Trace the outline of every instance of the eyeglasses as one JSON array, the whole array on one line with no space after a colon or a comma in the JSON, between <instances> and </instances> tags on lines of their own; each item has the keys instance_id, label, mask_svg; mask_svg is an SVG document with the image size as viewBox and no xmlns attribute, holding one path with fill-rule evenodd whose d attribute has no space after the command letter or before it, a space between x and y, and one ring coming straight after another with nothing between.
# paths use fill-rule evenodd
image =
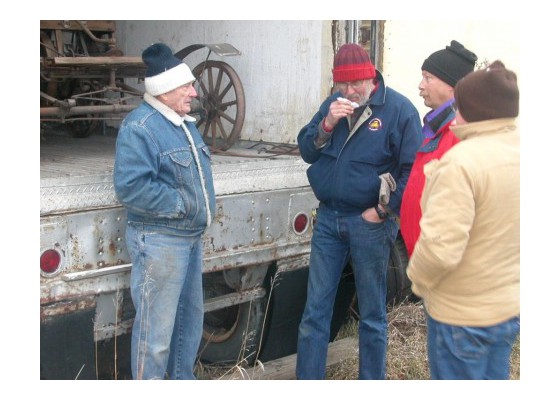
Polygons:
<instances>
[{"instance_id":1,"label":"eyeglasses","mask_svg":"<svg viewBox=\"0 0 560 400\"><path fill-rule=\"evenodd\" d=\"M338 82L337 85L339 89L343 90L347 90L349 86L356 90L362 87L366 80L356 80L358 81L344 82Z\"/></svg>"}]
</instances>

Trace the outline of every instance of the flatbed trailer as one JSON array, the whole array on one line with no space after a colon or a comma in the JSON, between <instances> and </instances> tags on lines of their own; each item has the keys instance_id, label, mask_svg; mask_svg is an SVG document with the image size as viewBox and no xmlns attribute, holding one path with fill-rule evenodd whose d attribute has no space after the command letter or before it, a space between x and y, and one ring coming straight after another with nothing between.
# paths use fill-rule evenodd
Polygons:
<instances>
[{"instance_id":1,"label":"flatbed trailer","mask_svg":"<svg viewBox=\"0 0 560 400\"><path fill-rule=\"evenodd\" d=\"M209 362L252 362L258 357L273 358L295 352L294 332L305 297L305 287L313 209L318 205L305 176L306 165L297 154L279 154L276 145L241 142L228 152L212 155L213 171L217 200L216 217L204 236L204 266L205 320L200 359ZM129 334L134 313L129 294L129 275L131 266L124 240L126 213L114 195L112 178L115 137L95 135L81 139L63 135L50 135L42 138L41 151L41 377L48 378L100 377L107 373L93 369L100 356L96 351L104 343ZM273 334L275 323L292 332L290 341L281 333ZM278 301L290 304L280 322L274 322L283 312ZM118 367L102 367L114 373ZM282 346L265 344L282 341ZM346 314L341 311L338 326ZM285 324L287 314L293 322ZM284 152L293 152L293 146L289 147ZM345 308L352 296L347 295ZM279 300L287 295L291 300Z\"/></svg>"}]
</instances>

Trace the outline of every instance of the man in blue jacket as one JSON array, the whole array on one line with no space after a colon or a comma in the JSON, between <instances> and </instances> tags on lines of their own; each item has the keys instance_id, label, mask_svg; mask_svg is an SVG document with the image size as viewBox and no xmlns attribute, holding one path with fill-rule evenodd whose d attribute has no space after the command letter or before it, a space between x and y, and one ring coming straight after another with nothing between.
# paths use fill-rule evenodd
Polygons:
<instances>
[{"instance_id":1,"label":"man in blue jacket","mask_svg":"<svg viewBox=\"0 0 560 400\"><path fill-rule=\"evenodd\" d=\"M144 101L123 120L117 139L114 173L114 185L117 197L127 211L126 245L132 261L130 289L136 313L132 331L131 363L133 379L194 379L193 369L202 334L203 320L202 261L202 234L211 223L215 210L215 197L210 160L210 153L194 123L195 119L189 116L192 99L197 96L193 83L195 79L188 66L174 56L170 48L161 42L147 48L142 55L146 69Z\"/></svg>"},{"instance_id":2,"label":"man in blue jacket","mask_svg":"<svg viewBox=\"0 0 560 400\"><path fill-rule=\"evenodd\" d=\"M399 214L401 199L416 153L422 141L420 116L410 100L385 85L382 75L375 68L366 52L358 44L344 44L334 58L333 78L338 91L323 102L319 110L297 136L301 157L310 165L307 174L311 186L320 203L312 240L306 305L299 329L296 374L298 379L324 379L332 313L337 288L344 266L350 261L353 269L359 306L359 379L385 379L387 332L386 303L386 273L391 247L399 230L396 218Z\"/></svg>"}]
</instances>

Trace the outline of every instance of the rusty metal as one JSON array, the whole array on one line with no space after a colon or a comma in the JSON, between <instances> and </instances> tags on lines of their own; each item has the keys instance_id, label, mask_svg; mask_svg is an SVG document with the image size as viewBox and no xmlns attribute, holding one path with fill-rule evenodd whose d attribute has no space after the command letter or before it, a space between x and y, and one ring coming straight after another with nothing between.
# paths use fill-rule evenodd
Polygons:
<instances>
[{"instance_id":1,"label":"rusty metal","mask_svg":"<svg viewBox=\"0 0 560 400\"><path fill-rule=\"evenodd\" d=\"M90 39L97 43L101 43L108 44L111 49L117 48L116 47L116 40L114 37L110 37L106 39L103 39L96 37L87 25L87 21L77 21L80 26L85 33L87 34Z\"/></svg>"},{"instance_id":2,"label":"rusty metal","mask_svg":"<svg viewBox=\"0 0 560 400\"><path fill-rule=\"evenodd\" d=\"M139 102L143 93L123 83L126 78L144 79L145 66L140 57L123 56L122 51L117 48L114 35L116 28L115 21L40 21L41 56L40 61L40 94L41 102L40 117L42 123L60 122L68 124L73 130L74 136L81 137L89 136L101 120L115 119L116 115L130 112Z\"/></svg>"},{"instance_id":3,"label":"rusty metal","mask_svg":"<svg viewBox=\"0 0 560 400\"><path fill-rule=\"evenodd\" d=\"M122 113L131 111L137 106L135 105L116 104L110 105L88 106L73 106L70 102L61 104L59 107L41 107L40 113L41 117L52 116L65 117L75 115L82 115L92 113ZM96 118L87 118L91 120Z\"/></svg>"},{"instance_id":4,"label":"rusty metal","mask_svg":"<svg viewBox=\"0 0 560 400\"><path fill-rule=\"evenodd\" d=\"M116 28L115 21L40 21L41 63L40 74L41 122L48 123L56 122L70 124L76 137L85 137L90 135L100 120L122 119L122 115L131 111L139 104L143 93L125 84L125 79L135 78L140 81L144 79L146 68L141 57L123 56L122 51L117 48L114 35ZM208 49L207 59L193 69L199 97L192 102L191 114L197 119L197 126L200 130L206 143L214 150L226 151L239 139L245 115L245 104L243 88L239 77L232 67L221 61L208 60L211 52L221 56L241 55L240 51L228 43L212 44L192 44L175 53L176 57L183 59L194 51L204 48Z\"/></svg>"}]
</instances>

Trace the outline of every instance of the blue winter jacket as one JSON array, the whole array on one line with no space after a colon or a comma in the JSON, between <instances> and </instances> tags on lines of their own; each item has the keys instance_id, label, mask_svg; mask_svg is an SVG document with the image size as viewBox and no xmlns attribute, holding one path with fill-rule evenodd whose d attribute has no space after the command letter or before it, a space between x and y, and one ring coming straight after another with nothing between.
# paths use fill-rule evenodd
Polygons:
<instances>
[{"instance_id":1,"label":"blue winter jacket","mask_svg":"<svg viewBox=\"0 0 560 400\"><path fill-rule=\"evenodd\" d=\"M152 97L150 102L145 101L125 117L119 130L116 145L116 154L114 170L114 185L117 198L127 210L129 222L141 222L151 226L163 233L190 236L202 234L213 217L215 210L215 195L211 167L210 152L194 123L194 118L187 116L183 118ZM186 126L197 149L192 148L182 124ZM198 156L200 167L196 163L194 150ZM204 180L205 191L202 184Z\"/></svg>"},{"instance_id":2,"label":"blue winter jacket","mask_svg":"<svg viewBox=\"0 0 560 400\"><path fill-rule=\"evenodd\" d=\"M351 137L347 118L341 119L335 127L329 140L322 148L317 149L314 142L318 134L319 126L328 113L330 103L340 96L340 93L335 93L324 101L310 122L297 134L300 153L304 161L311 164L307 171L308 179L316 197L324 205L343 216L358 215L366 209L378 204L381 182L379 175L389 172L396 181L397 187L391 194L388 206L393 213L399 216L401 200L416 153L422 141L422 129L418 112L410 100L394 90L385 86L382 75L376 70L379 83L377 89L362 114L363 122L357 124Z\"/></svg>"}]
</instances>

